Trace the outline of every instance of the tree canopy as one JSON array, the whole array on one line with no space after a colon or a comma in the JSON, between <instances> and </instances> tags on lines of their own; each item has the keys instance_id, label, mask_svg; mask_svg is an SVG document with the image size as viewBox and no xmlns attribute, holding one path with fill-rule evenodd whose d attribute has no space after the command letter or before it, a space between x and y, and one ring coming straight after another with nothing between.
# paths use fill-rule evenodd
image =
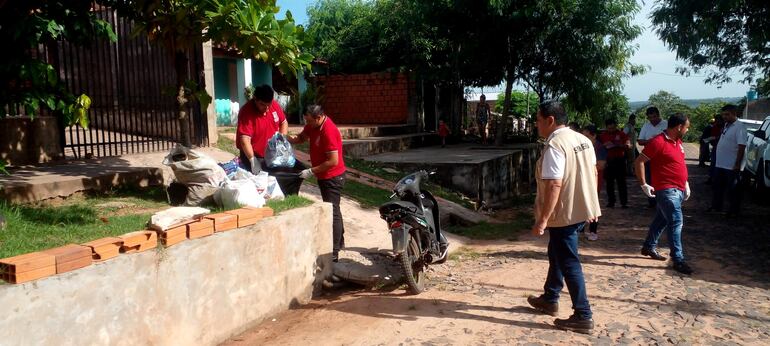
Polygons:
<instances>
[{"instance_id":1,"label":"tree canopy","mask_svg":"<svg viewBox=\"0 0 770 346\"><path fill-rule=\"evenodd\" d=\"M749 82L758 77L770 77L770 2L765 0L744 0L740 1L730 0L670 0L664 1L658 0L651 17L658 35L670 48L676 52L677 58L684 60L689 67L678 67L678 71L683 74L694 72L705 72L707 82L719 84L730 82L737 70L746 75L743 81Z\"/></svg>"}]
</instances>

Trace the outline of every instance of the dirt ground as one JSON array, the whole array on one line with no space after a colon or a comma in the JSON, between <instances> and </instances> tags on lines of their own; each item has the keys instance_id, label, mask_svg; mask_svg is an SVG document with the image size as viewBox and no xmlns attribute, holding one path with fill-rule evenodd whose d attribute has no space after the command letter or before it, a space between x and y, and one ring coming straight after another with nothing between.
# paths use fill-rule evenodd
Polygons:
<instances>
[{"instance_id":1,"label":"dirt ground","mask_svg":"<svg viewBox=\"0 0 770 346\"><path fill-rule=\"evenodd\" d=\"M706 169L690 166L693 197L684 205L685 221L683 236L685 255L696 271L690 278L674 272L667 263L641 257L639 250L653 216L635 182L629 177L630 209L603 209L598 241L590 242L581 237L580 251L596 327L590 336L553 328L553 317L540 314L526 304L526 295L541 293L547 269L546 245L548 237L523 236L517 241L475 242L462 248L447 263L429 268L429 289L421 295L407 295L403 289L381 290L358 289L328 292L315 298L311 303L272 317L224 343L228 345L352 345L603 344L679 344L770 345L770 227L766 215L770 215L770 208L746 202L742 217L731 219L706 213L712 190L704 184ZM565 288L562 296L559 316L565 318L571 314L571 304ZM661 252L668 256L667 241L664 236L659 244Z\"/></svg>"}]
</instances>

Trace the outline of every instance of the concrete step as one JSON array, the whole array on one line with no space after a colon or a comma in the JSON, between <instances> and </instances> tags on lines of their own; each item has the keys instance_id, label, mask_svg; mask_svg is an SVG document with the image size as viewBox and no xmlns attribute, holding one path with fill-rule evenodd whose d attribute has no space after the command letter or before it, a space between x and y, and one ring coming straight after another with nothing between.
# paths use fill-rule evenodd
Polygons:
<instances>
[{"instance_id":1,"label":"concrete step","mask_svg":"<svg viewBox=\"0 0 770 346\"><path fill-rule=\"evenodd\" d=\"M346 156L357 158L365 157L376 154L391 152L400 152L411 149L439 144L440 140L438 135L434 133L416 133L414 134L408 134L378 137L371 137L360 139L349 139L343 140L343 150Z\"/></svg>"}]
</instances>

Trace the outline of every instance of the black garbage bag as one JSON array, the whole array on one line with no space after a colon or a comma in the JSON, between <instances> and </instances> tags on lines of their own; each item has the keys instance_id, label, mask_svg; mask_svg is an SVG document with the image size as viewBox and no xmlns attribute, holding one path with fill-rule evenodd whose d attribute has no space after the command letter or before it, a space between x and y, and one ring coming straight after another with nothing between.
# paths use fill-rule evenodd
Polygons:
<instances>
[{"instance_id":1,"label":"black garbage bag","mask_svg":"<svg viewBox=\"0 0 770 346\"><path fill-rule=\"evenodd\" d=\"M308 167L301 162L297 160L293 167L269 167L265 170L272 176L274 176L284 195L298 195L303 180L300 176L301 171L302 171Z\"/></svg>"}]
</instances>

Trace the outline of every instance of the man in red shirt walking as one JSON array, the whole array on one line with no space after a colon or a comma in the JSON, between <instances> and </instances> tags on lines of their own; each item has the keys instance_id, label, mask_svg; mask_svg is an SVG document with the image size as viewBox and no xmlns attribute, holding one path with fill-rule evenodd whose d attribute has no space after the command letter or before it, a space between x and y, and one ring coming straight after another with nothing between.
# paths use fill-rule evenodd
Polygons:
<instances>
[{"instance_id":1,"label":"man in red shirt walking","mask_svg":"<svg viewBox=\"0 0 770 346\"><path fill-rule=\"evenodd\" d=\"M296 136L289 136L288 140L293 144L297 144L309 141L309 148L312 167L302 171L300 175L304 180L311 176L317 176L318 184L324 202L330 202L333 206L333 261L337 262L339 252L344 246L344 225L340 208L341 192L344 186L346 169L343 158L342 139L338 129L331 119L327 116L319 105L309 105L304 115L306 125L301 133Z\"/></svg>"},{"instance_id":2,"label":"man in red shirt walking","mask_svg":"<svg viewBox=\"0 0 770 346\"><path fill-rule=\"evenodd\" d=\"M606 130L601 133L599 137L599 142L607 149L607 161L604 174L608 199L608 208L613 208L615 204L615 185L617 184L620 200L622 208L627 208L626 166L626 151L630 146L630 142L628 136L622 131L617 128L617 122L614 118L605 120Z\"/></svg>"},{"instance_id":3,"label":"man in red shirt walking","mask_svg":"<svg viewBox=\"0 0 770 346\"><path fill-rule=\"evenodd\" d=\"M664 230L666 230L674 269L681 273L688 275L694 271L685 262L681 238L683 219L681 204L690 197L687 168L685 162L685 154L682 144L682 139L688 130L690 124L688 118L680 112L671 116L668 121L667 130L649 140L640 156L634 162L636 176L645 195L656 200L656 215L650 226L647 237L641 250L641 254L657 260L667 260L664 256L660 255L656 250L658 239ZM652 187L646 182L644 164L649 161Z\"/></svg>"},{"instance_id":4,"label":"man in red shirt walking","mask_svg":"<svg viewBox=\"0 0 770 346\"><path fill-rule=\"evenodd\" d=\"M264 169L263 165L266 145L269 139L278 131L285 136L288 132L288 124L280 106L274 99L274 91L268 84L255 87L252 99L247 102L238 112L238 123L236 135L236 146L240 152L241 167L255 174Z\"/></svg>"}]
</instances>

